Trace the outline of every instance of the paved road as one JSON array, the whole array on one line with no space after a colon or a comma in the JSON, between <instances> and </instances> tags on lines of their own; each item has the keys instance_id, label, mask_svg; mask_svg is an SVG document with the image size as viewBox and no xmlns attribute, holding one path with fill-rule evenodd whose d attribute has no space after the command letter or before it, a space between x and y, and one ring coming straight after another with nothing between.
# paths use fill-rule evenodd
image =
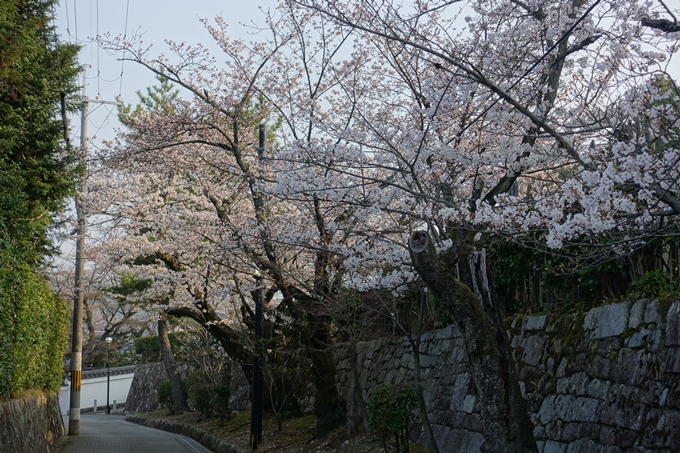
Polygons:
<instances>
[{"instance_id":1,"label":"paved road","mask_svg":"<svg viewBox=\"0 0 680 453\"><path fill-rule=\"evenodd\" d=\"M183 436L139 425L126 421L124 416L99 413L93 414L81 413L80 435L76 437L68 437L64 444L58 449L57 453L192 453L211 453L191 439ZM64 417L65 427L68 431L68 418Z\"/></svg>"}]
</instances>

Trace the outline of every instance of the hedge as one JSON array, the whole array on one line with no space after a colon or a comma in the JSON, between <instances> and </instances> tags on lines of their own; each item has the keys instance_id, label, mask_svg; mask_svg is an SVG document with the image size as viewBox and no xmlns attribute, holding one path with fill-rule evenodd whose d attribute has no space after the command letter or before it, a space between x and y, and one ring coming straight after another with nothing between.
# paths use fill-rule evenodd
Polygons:
<instances>
[{"instance_id":1,"label":"hedge","mask_svg":"<svg viewBox=\"0 0 680 453\"><path fill-rule=\"evenodd\" d=\"M66 348L69 319L69 305L55 295L47 283L26 265L16 264L0 254L0 397L9 397L21 390L37 389L58 392L63 374L63 355Z\"/></svg>"},{"instance_id":2,"label":"hedge","mask_svg":"<svg viewBox=\"0 0 680 453\"><path fill-rule=\"evenodd\" d=\"M150 336L135 338L134 341L136 354L142 355L144 361L160 361L160 347L157 335L150 335ZM180 351L183 342L186 342L190 335L190 332L172 332L168 334L173 354L177 355Z\"/></svg>"}]
</instances>

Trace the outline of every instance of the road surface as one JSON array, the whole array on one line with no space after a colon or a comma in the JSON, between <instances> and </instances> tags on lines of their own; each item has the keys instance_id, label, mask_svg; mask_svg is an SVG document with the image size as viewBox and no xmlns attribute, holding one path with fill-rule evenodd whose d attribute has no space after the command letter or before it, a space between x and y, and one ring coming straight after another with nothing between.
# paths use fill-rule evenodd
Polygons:
<instances>
[{"instance_id":1,"label":"road surface","mask_svg":"<svg viewBox=\"0 0 680 453\"><path fill-rule=\"evenodd\" d=\"M125 421L125 417L120 415L107 415L103 413L81 413L80 436L69 436L56 453L197 453L209 453L211 452L188 437L146 427ZM63 417L67 432L68 430L68 417Z\"/></svg>"}]
</instances>

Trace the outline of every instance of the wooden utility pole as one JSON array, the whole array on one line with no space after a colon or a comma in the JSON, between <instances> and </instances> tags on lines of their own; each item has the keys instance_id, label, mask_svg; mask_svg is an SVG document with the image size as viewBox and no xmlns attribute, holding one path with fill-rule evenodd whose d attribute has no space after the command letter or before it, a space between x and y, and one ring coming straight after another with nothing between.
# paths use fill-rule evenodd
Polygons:
<instances>
[{"instance_id":1,"label":"wooden utility pole","mask_svg":"<svg viewBox=\"0 0 680 453\"><path fill-rule=\"evenodd\" d=\"M86 70L88 64L83 67L83 78L81 120L81 134L80 149L78 158L80 170L75 201L77 220L77 231L75 277L75 287L73 317L71 356L70 370L71 374L71 383L68 436L79 436L80 417L82 366L82 326L84 295L84 265L85 239L87 224L87 217L83 207L82 198L86 191L87 163L87 150L88 140L87 129L88 123L89 103L93 102L105 104L120 105L120 101L115 102L88 99L86 95Z\"/></svg>"}]
</instances>

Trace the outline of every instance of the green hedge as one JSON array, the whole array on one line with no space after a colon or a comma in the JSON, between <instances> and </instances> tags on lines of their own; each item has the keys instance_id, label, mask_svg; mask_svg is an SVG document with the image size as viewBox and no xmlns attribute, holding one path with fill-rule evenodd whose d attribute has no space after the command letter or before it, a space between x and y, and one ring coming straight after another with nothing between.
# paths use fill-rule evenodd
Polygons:
<instances>
[{"instance_id":1,"label":"green hedge","mask_svg":"<svg viewBox=\"0 0 680 453\"><path fill-rule=\"evenodd\" d=\"M32 271L28 265L15 264L0 253L0 397L8 397L20 390L37 389L48 391L59 391L63 373L63 357L66 347L69 318L69 308L67 303L56 296L46 282Z\"/></svg>"},{"instance_id":2,"label":"green hedge","mask_svg":"<svg viewBox=\"0 0 680 453\"><path fill-rule=\"evenodd\" d=\"M134 339L135 349L136 354L141 354L144 361L158 361L161 359L160 354L160 347L157 335L153 335ZM180 350L183 343L187 341L190 335L190 332L171 332L168 336L174 356L180 354Z\"/></svg>"}]
</instances>

